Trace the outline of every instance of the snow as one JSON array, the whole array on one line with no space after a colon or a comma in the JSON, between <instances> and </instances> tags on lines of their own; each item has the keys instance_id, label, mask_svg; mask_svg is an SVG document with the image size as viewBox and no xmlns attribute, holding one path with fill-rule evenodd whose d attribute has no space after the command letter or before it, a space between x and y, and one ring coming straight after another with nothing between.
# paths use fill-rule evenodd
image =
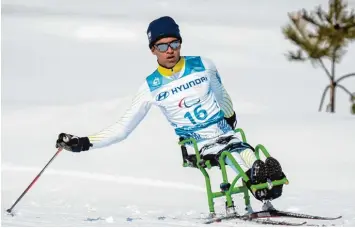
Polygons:
<instances>
[{"instance_id":1,"label":"snow","mask_svg":"<svg viewBox=\"0 0 355 228\"><path fill-rule=\"evenodd\" d=\"M343 215L343 219L330 222L309 221L310 223L333 224L340 226L355 226L355 203L353 175L355 168L355 119L349 112L349 99L342 90L337 93L337 114L321 113L317 112L322 92L328 81L322 70L307 64L288 63L283 54L293 46L283 38L279 27L287 23L287 12L305 7L310 8L325 2L321 0L289 2L275 0L271 12L263 2L244 2L226 1L222 3L207 0L187 1L123 1L105 0L101 1L5 0L2 4L2 93L1 178L1 206L4 211L11 206L56 151L54 145L58 133L66 132L82 136L95 132L112 123L122 115L145 76L154 70L156 61L149 51L145 32L148 24L154 18L168 14L174 17L181 26L184 55L201 55L213 59L233 100L238 119L238 125L246 131L248 141L253 145L261 143L280 161L290 181L281 198L274 201L274 206L283 210L328 216ZM197 169L182 167L181 154L173 131L157 108L152 108L144 120L126 140L110 147L76 154L62 151L15 208L16 217L1 214L1 226L202 226L200 218L208 215L208 209L203 176ZM352 72L355 49L353 44L337 70L341 74ZM218 188L221 179L218 168L210 171L214 189ZM239 213L243 213L243 201L241 196L233 196ZM355 79L349 78L343 84L351 91L355 91ZM244 226L252 224L225 222L211 226ZM224 199L215 199L217 212L223 212ZM260 209L261 203L252 199L254 210Z\"/></svg>"}]
</instances>

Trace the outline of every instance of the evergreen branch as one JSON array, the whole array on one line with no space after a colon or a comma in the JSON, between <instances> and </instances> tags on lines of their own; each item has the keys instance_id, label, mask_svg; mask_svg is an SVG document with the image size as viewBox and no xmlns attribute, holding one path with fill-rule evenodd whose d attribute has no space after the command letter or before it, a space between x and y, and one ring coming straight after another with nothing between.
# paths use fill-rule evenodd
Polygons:
<instances>
[{"instance_id":1,"label":"evergreen branch","mask_svg":"<svg viewBox=\"0 0 355 228\"><path fill-rule=\"evenodd\" d=\"M322 27L322 25L323 27L322 20L315 16L317 16L318 15L316 11L316 13L312 13L309 15L307 11L304 8L302 11L302 19L313 25L317 27Z\"/></svg>"},{"instance_id":2,"label":"evergreen branch","mask_svg":"<svg viewBox=\"0 0 355 228\"><path fill-rule=\"evenodd\" d=\"M302 51L300 48L296 53L291 51L288 52L288 54L286 54L287 59L290 61L303 61L307 60L303 57L302 52Z\"/></svg>"},{"instance_id":3,"label":"evergreen branch","mask_svg":"<svg viewBox=\"0 0 355 228\"><path fill-rule=\"evenodd\" d=\"M316 36L312 33L309 33L306 29L306 22L303 18L304 13L306 12L299 12L298 11L297 16L289 14L290 17L293 24L293 28L291 25L287 28L286 33L287 31L286 35L298 46L299 46L309 54L309 56L313 58L313 55L309 53L314 53L318 52L317 51L312 41L313 38L310 36Z\"/></svg>"},{"instance_id":4,"label":"evergreen branch","mask_svg":"<svg viewBox=\"0 0 355 228\"><path fill-rule=\"evenodd\" d=\"M337 86L341 88L349 95L350 95L351 100L353 96L353 95L350 91L343 86L338 84Z\"/></svg>"},{"instance_id":5,"label":"evergreen branch","mask_svg":"<svg viewBox=\"0 0 355 228\"><path fill-rule=\"evenodd\" d=\"M329 71L326 67L322 59L319 59L319 62L322 67L331 81L332 81L332 77Z\"/></svg>"},{"instance_id":6,"label":"evergreen branch","mask_svg":"<svg viewBox=\"0 0 355 228\"><path fill-rule=\"evenodd\" d=\"M343 2L341 1L343 0L332 0L332 3L330 5L330 9L331 7L334 11L334 23L332 24L336 24L339 23L340 19L346 15L344 15L345 11L346 7L347 7L347 3Z\"/></svg>"},{"instance_id":7,"label":"evergreen branch","mask_svg":"<svg viewBox=\"0 0 355 228\"><path fill-rule=\"evenodd\" d=\"M301 33L300 25L298 19L293 18L293 14L289 16L292 17L292 25L287 25L287 26L283 28L283 32L286 37L297 46L301 47L301 49L308 50L310 45L305 38L305 35Z\"/></svg>"},{"instance_id":8,"label":"evergreen branch","mask_svg":"<svg viewBox=\"0 0 355 228\"><path fill-rule=\"evenodd\" d=\"M323 92L320 104L319 109L320 112L322 109L323 104L326 93L329 89L330 87L330 85L326 86L326 87Z\"/></svg>"},{"instance_id":9,"label":"evergreen branch","mask_svg":"<svg viewBox=\"0 0 355 228\"><path fill-rule=\"evenodd\" d=\"M350 77L355 76L355 73L351 73L344 75L337 79L335 82L338 84L338 83L346 78Z\"/></svg>"},{"instance_id":10,"label":"evergreen branch","mask_svg":"<svg viewBox=\"0 0 355 228\"><path fill-rule=\"evenodd\" d=\"M319 20L323 22L324 21L326 21L326 13L322 10L321 6L318 6L316 9L316 15L318 16Z\"/></svg>"},{"instance_id":11,"label":"evergreen branch","mask_svg":"<svg viewBox=\"0 0 355 228\"><path fill-rule=\"evenodd\" d=\"M292 35L293 34L297 35L297 38L303 38L305 40L306 38L304 33L304 29L302 27L304 27L304 25L301 27L301 19L302 13L301 15L299 11L297 14L298 15L293 15L289 14L290 20L291 18L292 25L289 26L289 33L290 31ZM296 36L295 37L296 39Z\"/></svg>"}]
</instances>

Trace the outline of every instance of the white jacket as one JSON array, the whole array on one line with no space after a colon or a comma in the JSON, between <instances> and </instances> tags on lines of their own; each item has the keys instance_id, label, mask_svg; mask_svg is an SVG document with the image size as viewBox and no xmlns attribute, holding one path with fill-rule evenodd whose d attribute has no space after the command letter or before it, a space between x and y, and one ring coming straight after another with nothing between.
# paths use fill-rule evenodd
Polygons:
<instances>
[{"instance_id":1,"label":"white jacket","mask_svg":"<svg viewBox=\"0 0 355 228\"><path fill-rule=\"evenodd\" d=\"M199 142L219 136L232 130L224 119L234 115L233 106L230 97L226 91L216 68L212 61L198 56L184 56L180 60L173 69L167 69L160 66L151 74L147 77L145 81L140 87L132 102L131 106L121 118L121 119L109 127L95 134L88 136L94 148L101 148L122 141L130 134L146 115L152 105L158 106L172 126L178 136L186 138L193 137Z\"/></svg>"}]
</instances>

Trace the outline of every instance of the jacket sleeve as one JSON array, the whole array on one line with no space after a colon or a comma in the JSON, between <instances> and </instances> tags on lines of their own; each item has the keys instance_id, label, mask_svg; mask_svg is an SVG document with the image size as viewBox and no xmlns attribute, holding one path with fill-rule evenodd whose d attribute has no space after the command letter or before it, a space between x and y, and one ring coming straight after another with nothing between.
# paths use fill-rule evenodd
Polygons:
<instances>
[{"instance_id":1,"label":"jacket sleeve","mask_svg":"<svg viewBox=\"0 0 355 228\"><path fill-rule=\"evenodd\" d=\"M117 122L93 135L89 135L88 137L91 143L93 144L92 149L106 147L112 144L117 143L127 138L127 137L136 127L143 119L148 112L152 104L151 99L151 95L147 83L144 83L139 89L133 100L131 105L122 117Z\"/></svg>"},{"instance_id":2,"label":"jacket sleeve","mask_svg":"<svg viewBox=\"0 0 355 228\"><path fill-rule=\"evenodd\" d=\"M203 59L204 65L205 65L209 75L210 81L211 89L215 96L217 101L220 106L222 111L224 112L224 117L228 118L234 115L233 103L232 102L230 97L228 93L224 87L220 76L216 67L212 61L208 59Z\"/></svg>"}]
</instances>

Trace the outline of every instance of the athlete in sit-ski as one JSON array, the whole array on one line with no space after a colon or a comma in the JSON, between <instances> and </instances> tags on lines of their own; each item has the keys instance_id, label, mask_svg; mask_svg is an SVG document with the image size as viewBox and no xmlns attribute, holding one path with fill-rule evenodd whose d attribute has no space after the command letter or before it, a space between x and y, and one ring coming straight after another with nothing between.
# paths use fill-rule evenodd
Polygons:
<instances>
[{"instance_id":1,"label":"athlete in sit-ski","mask_svg":"<svg viewBox=\"0 0 355 228\"><path fill-rule=\"evenodd\" d=\"M105 147L124 140L135 128L145 116L152 105L158 106L174 129L177 136L181 139L193 137L197 141L202 159L205 155L217 154L228 146L229 150L242 169L246 172L252 182L248 185L267 182L268 177L271 180L280 179L282 173L280 164L274 158L269 158L264 162L256 159L253 148L248 143L242 143L233 130L237 122L231 99L224 87L220 76L213 62L200 56L180 56L182 40L178 26L172 18L165 16L151 22L147 30L150 51L157 57L158 66L156 70L145 78L129 108L121 119L106 129L86 137L79 137L64 133L60 133L55 147L61 147L69 151L78 152ZM257 199L264 202L263 210L272 209L271 200L279 197L282 191L281 187L275 186L272 191L265 189L259 190L252 195ZM237 170L227 157L225 161L237 174Z\"/></svg>"}]
</instances>

